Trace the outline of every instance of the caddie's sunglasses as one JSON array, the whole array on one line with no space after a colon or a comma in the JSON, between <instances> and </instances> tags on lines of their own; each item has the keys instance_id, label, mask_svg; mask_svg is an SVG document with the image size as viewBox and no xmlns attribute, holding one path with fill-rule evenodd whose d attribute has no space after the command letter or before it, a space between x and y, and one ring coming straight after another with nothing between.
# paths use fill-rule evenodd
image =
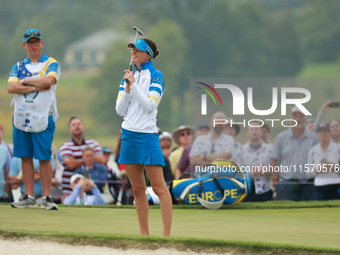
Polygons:
<instances>
[{"instance_id":1,"label":"caddie's sunglasses","mask_svg":"<svg viewBox=\"0 0 340 255\"><path fill-rule=\"evenodd\" d=\"M31 41L26 42L26 44L32 46L34 43L36 45L40 43L41 42L40 38L39 40Z\"/></svg>"},{"instance_id":2,"label":"caddie's sunglasses","mask_svg":"<svg viewBox=\"0 0 340 255\"><path fill-rule=\"evenodd\" d=\"M32 31L34 32L25 33L24 36L26 38L33 36L38 36L39 37L40 36L40 32Z\"/></svg>"}]
</instances>

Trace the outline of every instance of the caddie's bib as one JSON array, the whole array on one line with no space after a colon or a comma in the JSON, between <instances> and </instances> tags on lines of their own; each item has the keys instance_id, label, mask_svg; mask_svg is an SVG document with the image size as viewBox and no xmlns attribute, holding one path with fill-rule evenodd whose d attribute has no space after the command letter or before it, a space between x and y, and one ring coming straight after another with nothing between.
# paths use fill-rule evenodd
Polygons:
<instances>
[{"instance_id":1,"label":"caddie's bib","mask_svg":"<svg viewBox=\"0 0 340 255\"><path fill-rule=\"evenodd\" d=\"M55 91L52 89L46 91L40 92L34 92L26 94L16 94L13 98L12 103L14 103L14 119L13 121L16 128L28 132L33 132L35 133L44 131L48 125L48 118L51 105L53 102L55 94ZM50 57L49 59L43 68L39 72L33 73L29 72L25 66L24 61L18 63L19 69L18 78L21 79L31 77L38 77L45 76L47 67L54 59Z\"/></svg>"}]
</instances>

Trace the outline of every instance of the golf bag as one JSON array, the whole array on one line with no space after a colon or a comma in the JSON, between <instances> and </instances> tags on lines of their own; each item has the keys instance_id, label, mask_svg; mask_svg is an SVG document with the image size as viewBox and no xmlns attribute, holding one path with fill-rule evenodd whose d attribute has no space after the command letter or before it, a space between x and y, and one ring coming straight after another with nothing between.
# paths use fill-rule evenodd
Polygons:
<instances>
[{"instance_id":1,"label":"golf bag","mask_svg":"<svg viewBox=\"0 0 340 255\"><path fill-rule=\"evenodd\" d=\"M223 160L215 160L212 164L200 167L200 171L196 172L195 178L176 180L168 183L168 187L172 197L173 204L187 204L191 205L200 204L209 209L217 209L224 205L235 205L242 201L247 195L252 193L252 184L250 174L246 172L242 172L237 164L231 161ZM149 204L159 204L159 200L150 187L147 191L148 195Z\"/></svg>"}]
</instances>

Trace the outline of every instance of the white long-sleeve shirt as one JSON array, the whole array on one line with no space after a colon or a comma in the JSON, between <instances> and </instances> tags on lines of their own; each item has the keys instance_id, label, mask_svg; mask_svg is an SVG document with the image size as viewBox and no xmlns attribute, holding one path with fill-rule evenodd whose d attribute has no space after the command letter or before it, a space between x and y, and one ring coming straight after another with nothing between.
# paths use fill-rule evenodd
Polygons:
<instances>
[{"instance_id":1,"label":"white long-sleeve shirt","mask_svg":"<svg viewBox=\"0 0 340 255\"><path fill-rule=\"evenodd\" d=\"M85 192L80 198L80 194L82 190L81 186L77 185L73 191L72 191L71 195L65 198L64 203L66 205L102 205L106 204L97 186L92 187L91 190L93 194L94 195L87 195Z\"/></svg>"},{"instance_id":2,"label":"white long-sleeve shirt","mask_svg":"<svg viewBox=\"0 0 340 255\"><path fill-rule=\"evenodd\" d=\"M339 155L337 145L333 142L331 140L326 151L323 150L320 143L316 145L309 150L308 156L308 160L307 162L309 167L309 171L307 173L307 177L311 178L315 177L314 181L314 185L317 186L331 185L336 184L340 184L339 165ZM337 170L334 172L316 172L315 169L318 166L323 167L322 159L326 159L329 163L337 164Z\"/></svg>"},{"instance_id":3,"label":"white long-sleeve shirt","mask_svg":"<svg viewBox=\"0 0 340 255\"><path fill-rule=\"evenodd\" d=\"M162 73L153 67L152 61L151 60L145 63L142 63L140 72L138 69L134 74L135 82L130 86L131 90L131 93L125 93L126 84L125 80L122 79L116 103L116 110L119 115L125 117L121 127L132 132L151 133L158 133L156 122L157 122L156 116L158 111L157 108L164 92L164 81Z\"/></svg>"}]
</instances>

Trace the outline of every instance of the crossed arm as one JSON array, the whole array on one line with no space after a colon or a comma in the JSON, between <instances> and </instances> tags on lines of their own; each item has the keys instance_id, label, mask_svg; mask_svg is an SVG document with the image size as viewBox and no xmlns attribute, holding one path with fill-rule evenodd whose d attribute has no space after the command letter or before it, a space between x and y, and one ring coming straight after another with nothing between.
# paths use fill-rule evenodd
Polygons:
<instances>
[{"instance_id":1,"label":"crossed arm","mask_svg":"<svg viewBox=\"0 0 340 255\"><path fill-rule=\"evenodd\" d=\"M9 81L7 85L8 94L9 93L24 94L31 93L39 91L44 91L49 90L52 85L56 84L57 81L55 77L51 75L46 75L48 76L38 77L33 77L25 78L24 80L24 84L22 84L22 80L14 81Z\"/></svg>"}]
</instances>

